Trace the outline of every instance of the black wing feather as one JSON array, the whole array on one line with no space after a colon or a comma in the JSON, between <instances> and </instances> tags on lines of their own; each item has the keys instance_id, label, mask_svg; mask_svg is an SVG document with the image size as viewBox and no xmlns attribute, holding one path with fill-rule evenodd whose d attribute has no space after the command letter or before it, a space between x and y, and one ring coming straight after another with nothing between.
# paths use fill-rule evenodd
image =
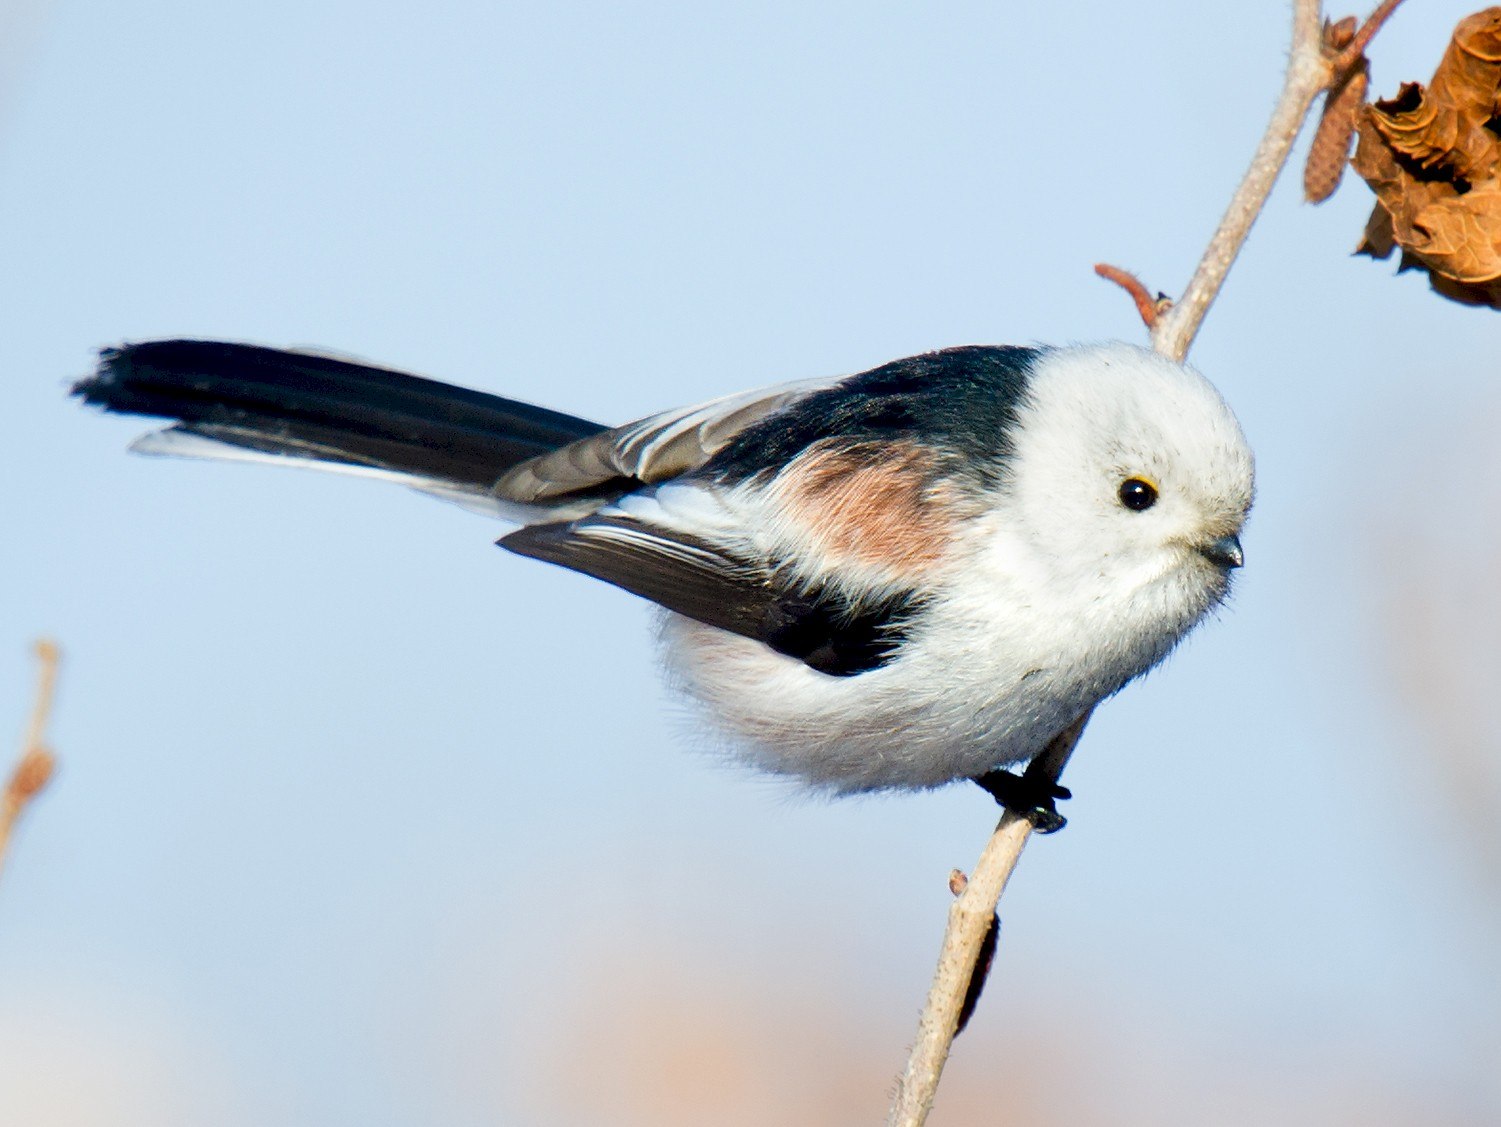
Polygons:
<instances>
[{"instance_id":1,"label":"black wing feather","mask_svg":"<svg viewBox=\"0 0 1501 1127\"><path fill-rule=\"evenodd\" d=\"M894 658L922 601L910 590L859 602L825 588L788 587L767 566L742 559L704 540L620 516L600 515L573 521L526 526L499 540L499 545L519 554L549 562L601 579L695 620L759 641L824 673L845 677L878 668Z\"/></svg>"},{"instance_id":2,"label":"black wing feather","mask_svg":"<svg viewBox=\"0 0 1501 1127\"><path fill-rule=\"evenodd\" d=\"M669 534L636 521L608 516L592 516L581 520L525 526L498 541L499 545L518 554L557 564L610 583L694 619L744 636L759 637L777 597L763 569L733 558L708 542L675 532Z\"/></svg>"},{"instance_id":3,"label":"black wing feather","mask_svg":"<svg viewBox=\"0 0 1501 1127\"><path fill-rule=\"evenodd\" d=\"M827 590L783 596L777 609L780 622L762 638L773 650L799 659L818 671L838 676L850 676L880 667L895 658L922 604L922 599L910 590L858 604L831 595Z\"/></svg>"}]
</instances>

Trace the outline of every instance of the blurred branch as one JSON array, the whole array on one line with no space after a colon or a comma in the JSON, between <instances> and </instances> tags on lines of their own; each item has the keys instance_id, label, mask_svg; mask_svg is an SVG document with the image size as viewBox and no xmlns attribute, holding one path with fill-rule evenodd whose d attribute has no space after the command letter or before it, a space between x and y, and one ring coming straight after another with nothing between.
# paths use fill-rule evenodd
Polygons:
<instances>
[{"instance_id":1,"label":"blurred branch","mask_svg":"<svg viewBox=\"0 0 1501 1127\"><path fill-rule=\"evenodd\" d=\"M1277 179L1316 98L1340 76L1347 59L1325 50L1321 0L1295 0L1291 48L1283 87L1266 130L1248 168L1181 299L1171 304L1152 300L1146 287L1126 272L1113 267L1096 268L1097 272L1127 289L1150 330L1154 350L1162 356L1182 362ZM919 1030L888 1117L888 1127L920 1127L926 1121L958 1027L959 1015L998 902L1033 828L1031 822L1008 812L1001 820L961 894L952 905L935 976L919 1023ZM1087 722L1087 714L1061 735L1028 767L1026 776L1055 786ZM1362 48L1401 0L1385 0L1356 36Z\"/></svg>"},{"instance_id":2,"label":"blurred branch","mask_svg":"<svg viewBox=\"0 0 1501 1127\"><path fill-rule=\"evenodd\" d=\"M55 643L42 639L36 643L35 650L39 665L38 685L30 721L23 745L21 756L0 797L0 870L2 870L13 827L21 812L49 782L55 767L55 757L43 742L54 696L60 653Z\"/></svg>"}]
</instances>

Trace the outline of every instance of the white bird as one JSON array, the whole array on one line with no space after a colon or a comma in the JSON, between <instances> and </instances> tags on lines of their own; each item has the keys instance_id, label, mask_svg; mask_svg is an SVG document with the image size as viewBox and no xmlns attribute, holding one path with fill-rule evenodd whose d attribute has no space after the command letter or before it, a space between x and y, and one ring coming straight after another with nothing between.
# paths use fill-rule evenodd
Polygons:
<instances>
[{"instance_id":1,"label":"white bird","mask_svg":"<svg viewBox=\"0 0 1501 1127\"><path fill-rule=\"evenodd\" d=\"M754 765L833 793L931 787L970 777L1047 828L1061 826L1049 793L1028 793L1000 768L1023 764L1103 699L1157 664L1227 593L1253 491L1253 458L1235 417L1212 385L1194 370L1125 344L1061 348L957 347L899 360L854 376L761 389L613 428L494 396L326 356L215 342L156 341L104 351L99 371L73 391L106 410L179 420L133 445L140 452L297 464L394 480L522 525L501 546L606 580L666 608L661 633L666 668L730 745Z\"/></svg>"}]
</instances>

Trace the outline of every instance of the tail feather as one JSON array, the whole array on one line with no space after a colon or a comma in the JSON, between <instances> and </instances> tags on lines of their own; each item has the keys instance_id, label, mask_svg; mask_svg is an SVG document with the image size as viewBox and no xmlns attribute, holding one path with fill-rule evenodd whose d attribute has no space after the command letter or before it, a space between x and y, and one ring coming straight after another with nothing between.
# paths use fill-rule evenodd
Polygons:
<instances>
[{"instance_id":1,"label":"tail feather","mask_svg":"<svg viewBox=\"0 0 1501 1127\"><path fill-rule=\"evenodd\" d=\"M606 429L587 420L468 389L331 357L230 343L168 339L104 350L96 374L75 384L73 394L108 411L178 420L158 441L142 444L148 452L204 454L203 442L182 441L189 436L264 457L380 471L438 494L487 492L499 476L517 464Z\"/></svg>"}]
</instances>

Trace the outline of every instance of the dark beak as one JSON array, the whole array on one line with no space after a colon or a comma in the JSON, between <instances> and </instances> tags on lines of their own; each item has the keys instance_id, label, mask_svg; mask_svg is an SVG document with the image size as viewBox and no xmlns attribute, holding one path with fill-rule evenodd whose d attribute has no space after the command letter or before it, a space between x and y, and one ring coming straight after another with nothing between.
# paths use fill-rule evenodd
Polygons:
<instances>
[{"instance_id":1,"label":"dark beak","mask_svg":"<svg viewBox=\"0 0 1501 1127\"><path fill-rule=\"evenodd\" d=\"M1209 560L1223 569L1233 569L1244 565L1244 557L1241 545L1237 535L1227 535L1200 545L1198 550Z\"/></svg>"}]
</instances>

